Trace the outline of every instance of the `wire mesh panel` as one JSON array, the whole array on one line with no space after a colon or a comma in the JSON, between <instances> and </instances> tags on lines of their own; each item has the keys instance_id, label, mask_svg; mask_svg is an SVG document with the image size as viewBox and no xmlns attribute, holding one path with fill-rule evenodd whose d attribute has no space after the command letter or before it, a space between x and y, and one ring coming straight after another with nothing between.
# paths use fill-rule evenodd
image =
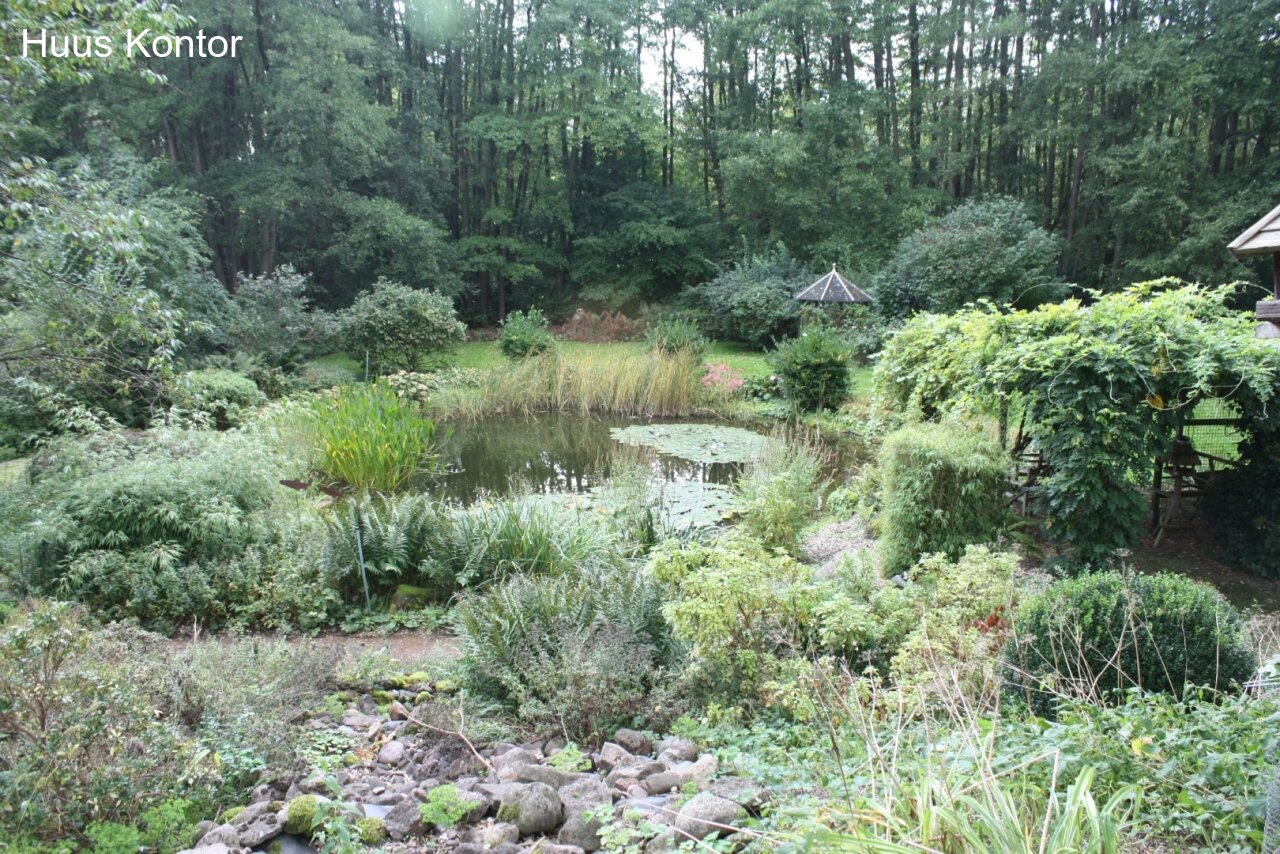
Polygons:
<instances>
[{"instance_id":1,"label":"wire mesh panel","mask_svg":"<svg viewBox=\"0 0 1280 854\"><path fill-rule=\"evenodd\" d=\"M1197 405L1184 430L1185 437L1190 440L1196 451L1204 457L1198 467L1202 470L1217 470L1234 463L1239 457L1238 447L1243 438L1237 424L1226 423L1240 418L1240 412L1233 402L1214 399L1208 399Z\"/></svg>"}]
</instances>

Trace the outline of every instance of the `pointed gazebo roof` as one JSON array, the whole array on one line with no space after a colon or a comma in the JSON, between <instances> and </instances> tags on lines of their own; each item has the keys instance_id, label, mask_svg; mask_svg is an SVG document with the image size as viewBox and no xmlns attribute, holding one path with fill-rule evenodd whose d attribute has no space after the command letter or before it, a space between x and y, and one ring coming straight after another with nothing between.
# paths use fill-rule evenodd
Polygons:
<instances>
[{"instance_id":1,"label":"pointed gazebo roof","mask_svg":"<svg viewBox=\"0 0 1280 854\"><path fill-rule=\"evenodd\" d=\"M871 298L865 292L838 273L833 264L832 270L796 295L796 299L801 301L847 303L871 303Z\"/></svg>"}]
</instances>

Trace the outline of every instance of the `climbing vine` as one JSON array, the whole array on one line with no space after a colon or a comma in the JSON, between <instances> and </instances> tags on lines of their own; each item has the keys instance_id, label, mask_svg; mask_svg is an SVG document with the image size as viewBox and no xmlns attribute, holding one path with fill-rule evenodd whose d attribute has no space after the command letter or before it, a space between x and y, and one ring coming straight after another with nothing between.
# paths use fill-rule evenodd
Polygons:
<instances>
[{"instance_id":1,"label":"climbing vine","mask_svg":"<svg viewBox=\"0 0 1280 854\"><path fill-rule=\"evenodd\" d=\"M1175 429L1205 399L1226 399L1235 402L1244 417L1245 454L1258 455L1274 436L1267 423L1280 392L1280 348L1253 338L1254 319L1225 307L1233 286L1203 287L1166 279L1135 285L1113 294L1090 293L1091 303L1074 299L1025 311L1006 311L986 303L948 316L918 315L888 342L877 372L878 390L889 405L910 417L932 418L956 411L1017 421L1052 462L1052 474L1036 486L1036 497L1050 538L1078 564L1102 564L1137 540L1145 501L1142 489L1155 457L1167 450Z\"/></svg>"}]
</instances>

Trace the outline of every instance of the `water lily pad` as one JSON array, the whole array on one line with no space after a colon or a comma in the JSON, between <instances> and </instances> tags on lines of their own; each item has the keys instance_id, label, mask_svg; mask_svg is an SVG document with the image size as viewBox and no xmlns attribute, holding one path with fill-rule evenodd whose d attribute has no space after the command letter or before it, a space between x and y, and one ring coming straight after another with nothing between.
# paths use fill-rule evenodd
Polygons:
<instances>
[{"instance_id":1,"label":"water lily pad","mask_svg":"<svg viewBox=\"0 0 1280 854\"><path fill-rule=\"evenodd\" d=\"M660 485L657 512L658 521L662 528L669 532L685 529L708 527L721 523L736 514L738 507L736 497L732 488L721 484L698 482L668 482Z\"/></svg>"},{"instance_id":2,"label":"water lily pad","mask_svg":"<svg viewBox=\"0 0 1280 854\"><path fill-rule=\"evenodd\" d=\"M738 511L737 498L731 486L695 481L652 483L652 505L655 523L665 533L717 525L733 517ZM542 496L543 500L561 508L593 513L610 514L620 511L621 507L610 504L619 498L607 488L595 487L583 493L554 492Z\"/></svg>"},{"instance_id":3,"label":"water lily pad","mask_svg":"<svg viewBox=\"0 0 1280 854\"><path fill-rule=\"evenodd\" d=\"M747 462L759 455L767 441L767 436L739 427L711 424L649 424L610 429L612 439L625 444L652 447L660 453L696 462L715 463L740 463Z\"/></svg>"}]
</instances>

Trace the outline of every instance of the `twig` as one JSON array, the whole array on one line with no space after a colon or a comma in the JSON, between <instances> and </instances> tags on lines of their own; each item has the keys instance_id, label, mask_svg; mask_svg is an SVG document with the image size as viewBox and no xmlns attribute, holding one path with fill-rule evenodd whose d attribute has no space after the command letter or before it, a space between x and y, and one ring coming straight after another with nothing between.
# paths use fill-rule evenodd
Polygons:
<instances>
[{"instance_id":1,"label":"twig","mask_svg":"<svg viewBox=\"0 0 1280 854\"><path fill-rule=\"evenodd\" d=\"M427 723L417 718L406 710L405 715L407 721L439 734L455 737L462 741L476 758L488 771L493 772L493 765L480 754L472 742L460 731L450 730ZM464 713L459 710L460 719Z\"/></svg>"}]
</instances>

